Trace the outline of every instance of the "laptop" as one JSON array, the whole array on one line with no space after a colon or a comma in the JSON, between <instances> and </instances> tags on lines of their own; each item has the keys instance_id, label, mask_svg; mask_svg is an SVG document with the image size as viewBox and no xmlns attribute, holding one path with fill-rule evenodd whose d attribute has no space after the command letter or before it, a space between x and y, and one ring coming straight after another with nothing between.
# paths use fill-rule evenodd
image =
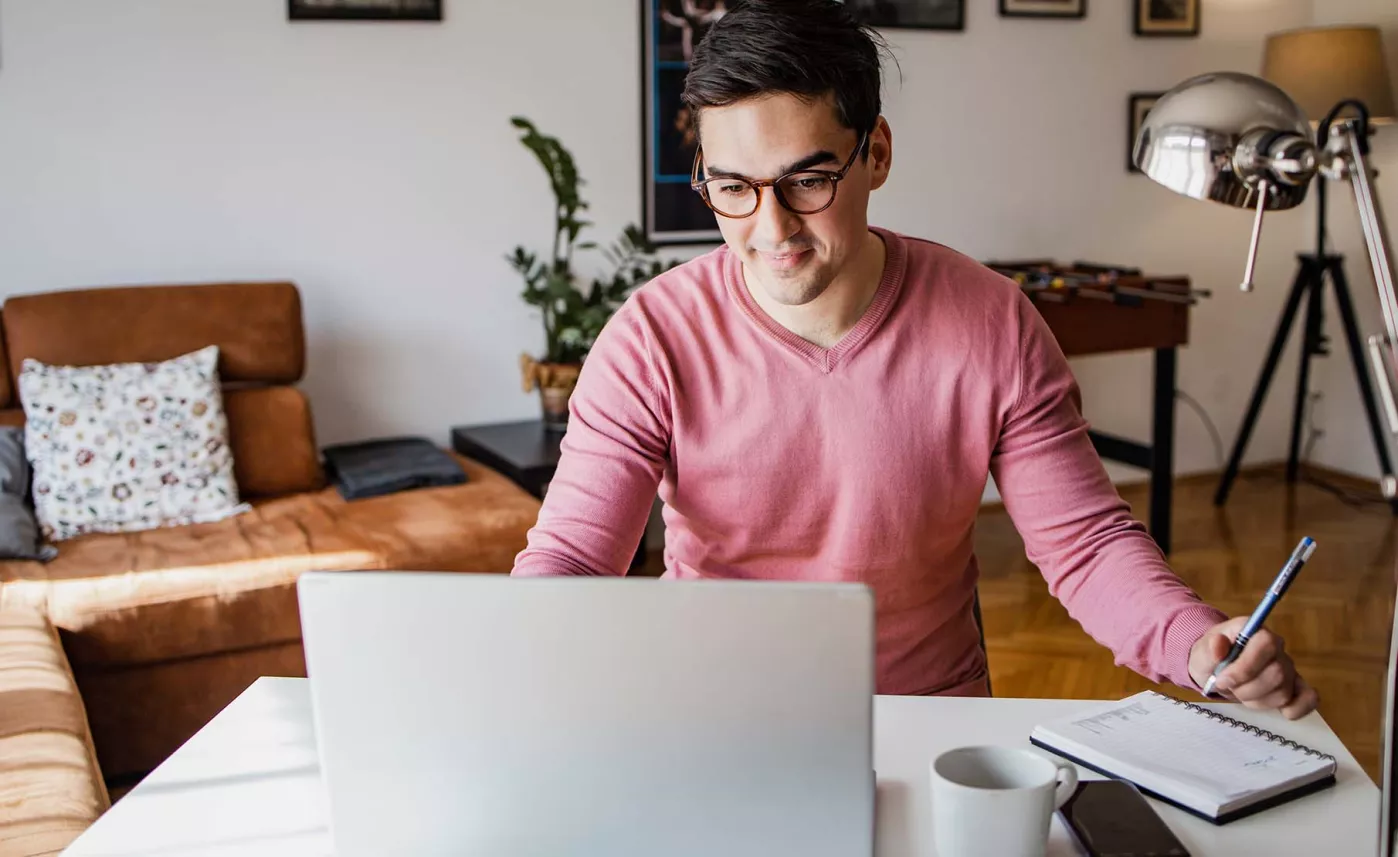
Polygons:
<instances>
[{"instance_id":1,"label":"laptop","mask_svg":"<svg viewBox=\"0 0 1398 857\"><path fill-rule=\"evenodd\" d=\"M872 595L863 585L780 582L557 578L410 572L312 572L298 580L303 638L332 837L337 857L390 854L549 857L612 855L853 857L873 854L875 783L873 770L874 614Z\"/></svg>"}]
</instances>

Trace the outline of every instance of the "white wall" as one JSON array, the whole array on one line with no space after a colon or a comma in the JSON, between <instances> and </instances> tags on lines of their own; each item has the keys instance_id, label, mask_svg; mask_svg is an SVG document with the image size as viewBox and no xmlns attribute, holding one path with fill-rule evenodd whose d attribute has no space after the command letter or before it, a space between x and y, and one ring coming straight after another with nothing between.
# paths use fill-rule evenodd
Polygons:
<instances>
[{"instance_id":1,"label":"white wall","mask_svg":"<svg viewBox=\"0 0 1398 857\"><path fill-rule=\"evenodd\" d=\"M448 23L432 24L287 23L285 0L0 0L0 294L97 284L287 277L303 287L309 342L308 389L325 443L381 433L420 432L444 440L450 424L537 415L537 401L519 392L518 354L542 344L538 325L517 297L521 286L502 258L517 242L541 246L551 238L551 196L544 176L508 121L522 112L565 138L582 165L601 239L638 214L638 70L630 49L636 38L635 3L448 1Z\"/></svg>"},{"instance_id":2,"label":"white wall","mask_svg":"<svg viewBox=\"0 0 1398 857\"><path fill-rule=\"evenodd\" d=\"M1326 330L1331 339L1331 356L1313 362L1313 388L1323 395L1316 413L1322 433L1315 443L1311 461L1373 478L1379 474L1378 461L1343 336L1338 313L1332 298L1327 297ZM1334 183L1329 191L1329 251L1344 254L1347 277L1355 301L1361 338L1384 330L1371 268L1356 213L1353 192L1347 183ZM1395 90L1398 94L1398 5L1391 0L1324 0L1314 5L1317 25L1361 23L1381 25ZM1388 220L1390 249L1398 253L1398 232L1394 231L1398 216L1398 125L1381 126L1373 139L1372 161L1379 172L1375 185ZM1307 203L1301 245L1308 248L1314 246L1314 207ZM1294 396L1294 376L1286 379L1285 397ZM1390 441L1386 442L1392 456L1395 445Z\"/></svg>"},{"instance_id":3,"label":"white wall","mask_svg":"<svg viewBox=\"0 0 1398 857\"><path fill-rule=\"evenodd\" d=\"M322 442L409 431L443 439L452 423L533 417L538 403L518 389L517 354L541 344L538 325L518 299L519 283L501 257L518 242L542 246L550 235L550 198L543 176L507 122L521 112L564 138L579 160L601 240L640 215L636 0L447 1L448 21L439 25L288 23L280 0L0 0L0 294L98 284L290 277L303 287L310 347L308 380ZM1264 32L1312 22L1313 0L1204 0L1204 35L1197 39L1135 39L1124 0L1096 0L1082 22L999 19L993 0L971 0L967 33L888 31L903 70L889 80L887 110L895 132L895 181L874 198L874 221L949 243L978 257L1047 255L1140 265L1155 273L1185 273L1215 294L1195 311L1191 347L1182 355L1180 387L1203 403L1231 443L1305 233L1306 214L1278 215L1264 245L1255 295L1236 292L1250 226L1249 214L1180 198L1125 170L1127 93L1163 89L1194 73L1221 68L1257 71ZM1150 360L1134 355L1076 360L1090 418L1104 430L1148 438ZM1180 409L1177 460L1181 473L1217 467L1215 450L1194 413ZM1285 454L1288 397L1275 396L1250 449L1251 461ZM1336 393L1329 405L1325 454L1350 430ZM1353 0L1351 12L1369 17L1385 0Z\"/></svg>"}]
</instances>

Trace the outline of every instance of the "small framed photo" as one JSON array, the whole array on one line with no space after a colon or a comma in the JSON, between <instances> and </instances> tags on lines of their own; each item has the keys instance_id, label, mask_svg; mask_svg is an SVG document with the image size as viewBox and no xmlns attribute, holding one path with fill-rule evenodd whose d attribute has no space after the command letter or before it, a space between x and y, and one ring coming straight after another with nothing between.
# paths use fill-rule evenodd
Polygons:
<instances>
[{"instance_id":1,"label":"small framed photo","mask_svg":"<svg viewBox=\"0 0 1398 857\"><path fill-rule=\"evenodd\" d=\"M999 15L1005 17L1083 19L1086 15L1087 0L999 0Z\"/></svg>"},{"instance_id":2,"label":"small framed photo","mask_svg":"<svg viewBox=\"0 0 1398 857\"><path fill-rule=\"evenodd\" d=\"M288 16L290 20L420 21L441 21L443 17L443 0L288 0Z\"/></svg>"},{"instance_id":3,"label":"small framed photo","mask_svg":"<svg viewBox=\"0 0 1398 857\"><path fill-rule=\"evenodd\" d=\"M895 28L961 31L965 29L965 0L843 0L862 23L875 28Z\"/></svg>"},{"instance_id":4,"label":"small framed photo","mask_svg":"<svg viewBox=\"0 0 1398 857\"><path fill-rule=\"evenodd\" d=\"M1153 106L1165 93L1161 92L1140 92L1129 95L1128 112L1128 127L1126 159L1128 172L1133 173L1142 173L1135 164L1133 155L1136 142L1145 119Z\"/></svg>"},{"instance_id":5,"label":"small framed photo","mask_svg":"<svg viewBox=\"0 0 1398 857\"><path fill-rule=\"evenodd\" d=\"M1175 36L1188 37L1197 36L1200 31L1200 14L1201 0L1132 0L1134 4L1134 31L1137 36Z\"/></svg>"}]
</instances>

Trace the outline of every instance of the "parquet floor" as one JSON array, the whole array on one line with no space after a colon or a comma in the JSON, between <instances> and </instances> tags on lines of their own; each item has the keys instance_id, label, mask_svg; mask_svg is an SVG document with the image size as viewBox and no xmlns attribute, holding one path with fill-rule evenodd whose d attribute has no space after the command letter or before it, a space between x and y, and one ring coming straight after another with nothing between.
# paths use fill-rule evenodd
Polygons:
<instances>
[{"instance_id":1,"label":"parquet floor","mask_svg":"<svg viewBox=\"0 0 1398 857\"><path fill-rule=\"evenodd\" d=\"M1169 560L1178 573L1209 602L1235 616L1249 613L1303 534L1318 540L1318 550L1267 625L1282 634L1301 671L1320 692L1322 715L1372 778L1378 781L1384 683L1393 604L1398 523L1373 486L1332 474L1312 472L1310 480L1287 485L1278 466L1242 473L1223 509L1213 507L1216 476L1178 479L1174 505L1174 549ZM1023 544L1003 508L987 507L978 526L977 549L982 571L981 596L994 691L998 697L1117 698L1148 688L1197 700L1188 691L1153 683L1113 662L1112 653L1089 638L1049 593L1043 578L1023 554ZM1121 491L1139 518L1146 518L1148 489L1142 484ZM664 567L659 553L652 553L642 574L658 574Z\"/></svg>"}]
</instances>

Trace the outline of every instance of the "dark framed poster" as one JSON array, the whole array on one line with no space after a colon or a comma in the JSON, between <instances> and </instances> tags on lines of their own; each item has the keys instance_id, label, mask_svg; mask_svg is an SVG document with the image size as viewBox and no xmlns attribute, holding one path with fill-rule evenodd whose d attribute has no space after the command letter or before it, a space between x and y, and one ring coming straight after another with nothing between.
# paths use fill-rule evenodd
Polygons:
<instances>
[{"instance_id":1,"label":"dark framed poster","mask_svg":"<svg viewBox=\"0 0 1398 857\"><path fill-rule=\"evenodd\" d=\"M722 241L715 215L689 185L697 149L697 137L693 122L680 98L693 49L711 25L726 13L728 0L641 0L642 84L642 182L643 228L648 239L656 245L716 244Z\"/></svg>"}]
</instances>

